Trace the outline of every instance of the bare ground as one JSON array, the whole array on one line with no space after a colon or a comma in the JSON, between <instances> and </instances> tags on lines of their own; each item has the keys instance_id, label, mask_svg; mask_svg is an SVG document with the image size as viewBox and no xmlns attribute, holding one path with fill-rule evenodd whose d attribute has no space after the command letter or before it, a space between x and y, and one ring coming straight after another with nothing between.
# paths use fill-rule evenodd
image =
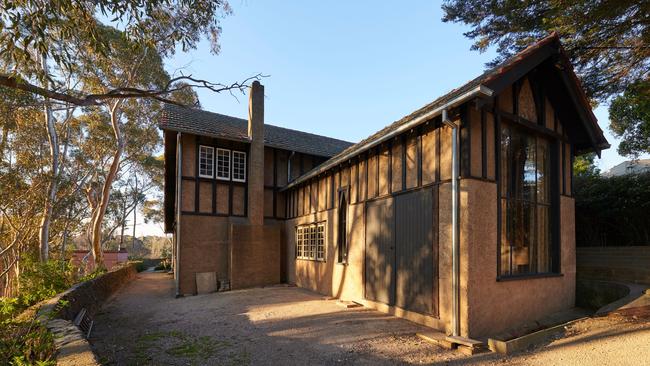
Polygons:
<instances>
[{"instance_id":1,"label":"bare ground","mask_svg":"<svg viewBox=\"0 0 650 366\"><path fill-rule=\"evenodd\" d=\"M315 293L292 287L269 287L173 299L173 282L170 276L162 273L141 273L136 280L125 287L97 314L91 342L102 363L108 365L316 365L350 364L361 365L423 364L502 365L590 365L597 364L620 365L650 365L650 324L647 319L599 318L579 323L567 330L567 335L536 349L513 356L504 357L489 353L467 357L420 340L414 333L427 329L416 324L368 309L345 309Z\"/></svg>"}]
</instances>

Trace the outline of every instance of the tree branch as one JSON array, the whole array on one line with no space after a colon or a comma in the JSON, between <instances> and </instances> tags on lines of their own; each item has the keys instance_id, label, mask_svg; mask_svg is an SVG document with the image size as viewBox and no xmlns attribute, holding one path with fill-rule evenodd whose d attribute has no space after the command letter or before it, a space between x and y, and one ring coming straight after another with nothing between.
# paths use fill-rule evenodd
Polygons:
<instances>
[{"instance_id":1,"label":"tree branch","mask_svg":"<svg viewBox=\"0 0 650 366\"><path fill-rule=\"evenodd\" d=\"M55 100L72 104L78 106L96 106L107 100L141 98L151 98L162 102L180 105L182 104L168 98L168 94L188 88L201 88L210 90L217 93L228 91L238 90L242 92L249 87L249 82L261 79L267 75L257 74L246 79L240 82L236 82L228 85L219 83L213 83L206 80L194 78L190 75L184 75L173 78L168 81L164 88L159 90L151 89L125 88L117 88L101 94L91 94L83 96L78 96L73 93L60 92L40 87L12 76L0 75L0 86L24 91ZM178 82L186 82L178 86Z\"/></svg>"}]
</instances>

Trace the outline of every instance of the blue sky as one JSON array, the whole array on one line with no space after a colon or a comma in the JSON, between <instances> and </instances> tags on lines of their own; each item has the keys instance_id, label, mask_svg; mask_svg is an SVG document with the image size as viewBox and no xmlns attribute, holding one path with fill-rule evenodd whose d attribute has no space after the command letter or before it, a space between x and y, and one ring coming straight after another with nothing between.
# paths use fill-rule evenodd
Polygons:
<instances>
[{"instance_id":1,"label":"blue sky","mask_svg":"<svg viewBox=\"0 0 650 366\"><path fill-rule=\"evenodd\" d=\"M470 50L471 41L462 35L468 28L459 24L443 23L440 3L433 1L417 1L404 6L391 2L364 1L342 2L266 1L257 0L239 1L231 1L234 13L222 20L221 53L217 56L210 54L207 42L188 53L179 53L166 63L170 72L182 72L213 81L234 82L258 73L270 75L261 82L265 85L266 122L278 125L356 142L480 74L495 54L493 50L483 53ZM220 95L201 89L198 94L205 110L247 118L247 96L238 96L239 101L227 94ZM598 164L604 171L624 160L615 151L616 142L608 130L608 116L606 107L600 107L594 112L613 147L605 152Z\"/></svg>"},{"instance_id":2,"label":"blue sky","mask_svg":"<svg viewBox=\"0 0 650 366\"><path fill-rule=\"evenodd\" d=\"M483 53L470 50L471 41L462 35L468 28L459 24L443 23L440 3L436 1L413 1L406 5L395 2L360 1L318 2L292 1L232 0L233 14L222 20L221 54L211 55L206 41L190 53L178 53L167 63L168 71L189 74L211 81L229 83L260 73L270 75L261 82L265 85L265 119L268 123L356 142L480 74L495 55L493 50ZM228 94L221 95L205 90L198 90L203 109L247 119L247 96L240 95L237 100ZM599 107L595 113L613 148L603 152L603 158L597 163L603 171L625 160L616 153L616 140L609 134L607 108Z\"/></svg>"}]
</instances>

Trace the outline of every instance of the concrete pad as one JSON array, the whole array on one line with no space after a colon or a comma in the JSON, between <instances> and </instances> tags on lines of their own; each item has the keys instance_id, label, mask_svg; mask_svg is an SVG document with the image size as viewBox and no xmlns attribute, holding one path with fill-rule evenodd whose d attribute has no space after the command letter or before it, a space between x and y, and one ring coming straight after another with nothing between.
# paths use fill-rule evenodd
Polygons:
<instances>
[{"instance_id":1,"label":"concrete pad","mask_svg":"<svg viewBox=\"0 0 650 366\"><path fill-rule=\"evenodd\" d=\"M205 294L209 293L216 292L217 288L216 272L201 272L196 274L196 286L198 294Z\"/></svg>"}]
</instances>

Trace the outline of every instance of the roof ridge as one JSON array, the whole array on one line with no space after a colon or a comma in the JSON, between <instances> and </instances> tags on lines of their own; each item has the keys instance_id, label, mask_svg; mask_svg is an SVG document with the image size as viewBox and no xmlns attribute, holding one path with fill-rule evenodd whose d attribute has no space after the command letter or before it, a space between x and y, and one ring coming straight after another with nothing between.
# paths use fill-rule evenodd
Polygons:
<instances>
[{"instance_id":1,"label":"roof ridge","mask_svg":"<svg viewBox=\"0 0 650 366\"><path fill-rule=\"evenodd\" d=\"M248 120L243 118L229 115L225 114L192 107L186 106L175 105L170 103L165 103L165 109L167 106L175 108L189 109L196 112L199 112L210 115L214 115L238 120L248 124ZM350 141L315 133L299 130L297 129L280 126L265 122L264 125L279 129L305 134L318 137L322 137L353 145L357 143Z\"/></svg>"}]
</instances>

